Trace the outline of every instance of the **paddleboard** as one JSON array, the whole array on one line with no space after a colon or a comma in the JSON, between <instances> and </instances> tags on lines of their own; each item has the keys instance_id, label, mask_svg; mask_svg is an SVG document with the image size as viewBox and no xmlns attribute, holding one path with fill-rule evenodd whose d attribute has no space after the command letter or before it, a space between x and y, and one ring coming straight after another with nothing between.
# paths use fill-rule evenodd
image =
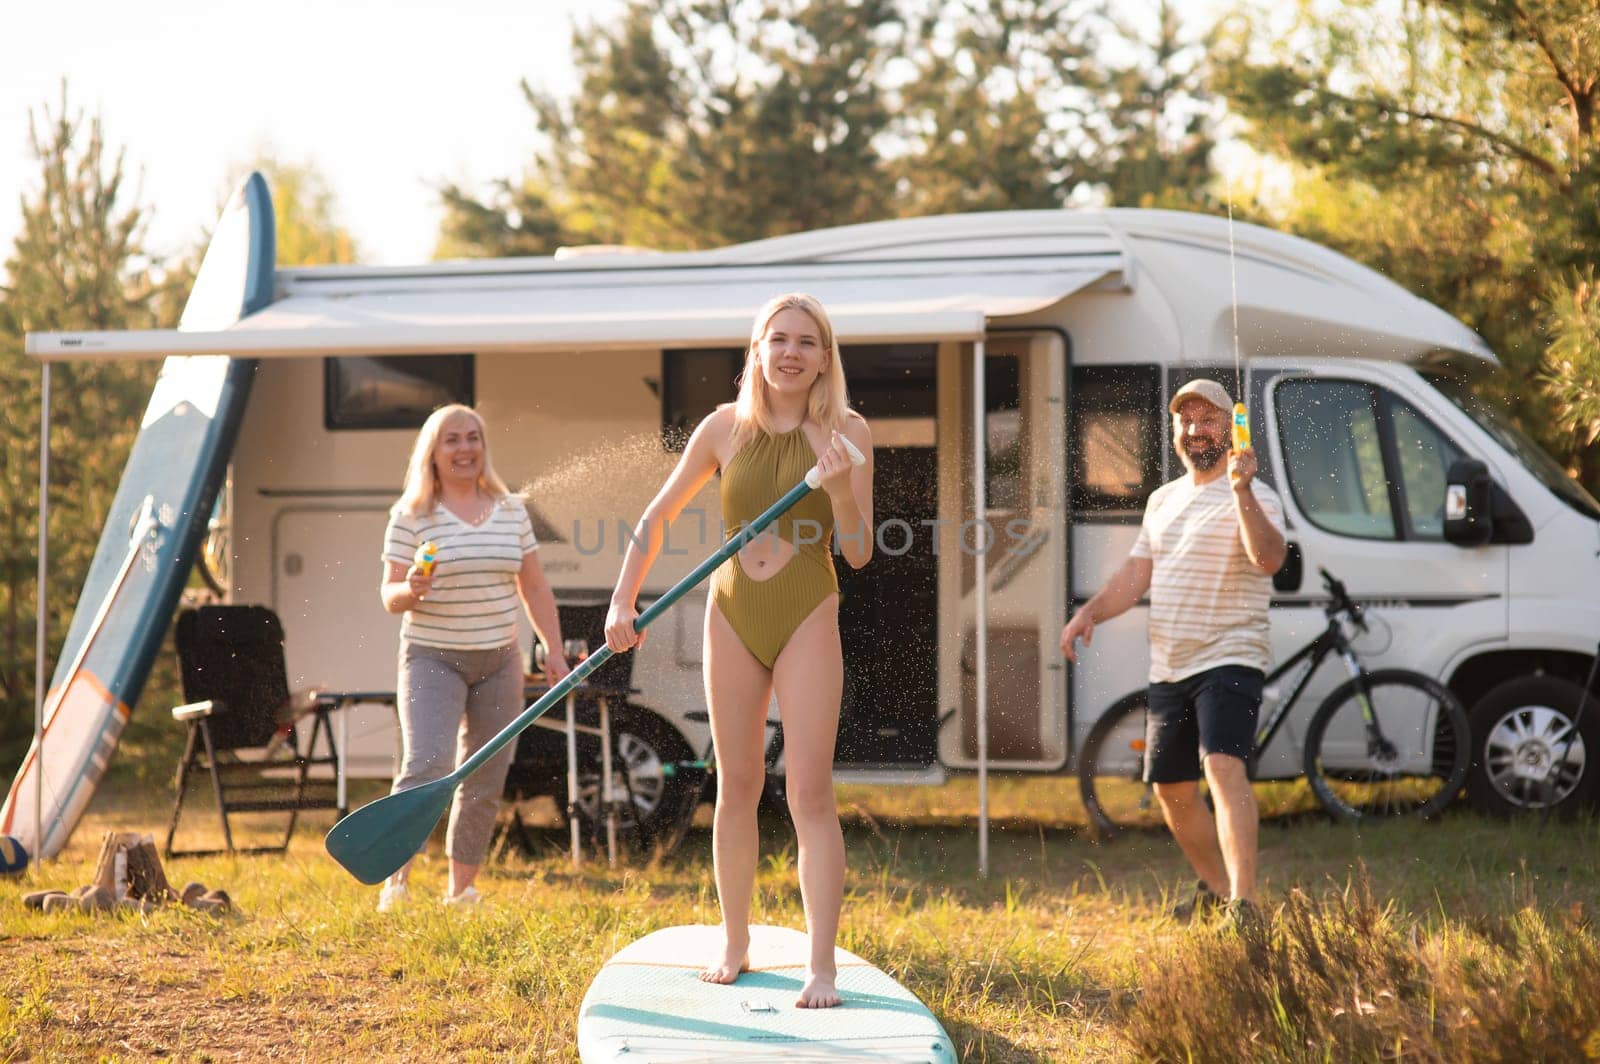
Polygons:
<instances>
[{"instance_id":1,"label":"paddleboard","mask_svg":"<svg viewBox=\"0 0 1600 1064\"><path fill-rule=\"evenodd\" d=\"M103 774L164 637L202 540L237 436L256 363L218 355L167 358L153 391L92 561L46 698L44 730L29 750L0 811L0 833L17 837L29 851L52 857L64 846ZM180 322L180 330L215 330L227 327L272 301L275 262L274 223L269 191L262 175L253 173L230 198L213 233ZM42 843L35 840L36 778L42 774L42 801L38 805Z\"/></svg>"},{"instance_id":2,"label":"paddleboard","mask_svg":"<svg viewBox=\"0 0 1600 1064\"><path fill-rule=\"evenodd\" d=\"M885 972L846 950L835 949L841 1005L830 1009L799 1009L794 1004L802 986L808 950L807 936L796 930L767 926L751 927L750 969L729 986L701 982L697 974L721 947L721 929L715 926L679 926L659 930L623 948L606 962L588 989L580 1009L577 1038L582 1064L652 1064L747 1061L821 1062L879 1062L889 1064L955 1064L953 1045L937 1019L912 993Z\"/></svg>"}]
</instances>

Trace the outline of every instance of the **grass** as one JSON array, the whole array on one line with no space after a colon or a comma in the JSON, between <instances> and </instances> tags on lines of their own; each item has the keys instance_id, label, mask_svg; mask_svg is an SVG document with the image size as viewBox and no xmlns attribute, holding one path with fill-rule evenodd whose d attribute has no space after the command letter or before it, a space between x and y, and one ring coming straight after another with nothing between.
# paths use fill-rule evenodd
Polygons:
<instances>
[{"instance_id":1,"label":"grass","mask_svg":"<svg viewBox=\"0 0 1600 1064\"><path fill-rule=\"evenodd\" d=\"M1261 838L1265 897L1278 914L1267 939L1247 942L1214 927L1182 928L1164 914L1192 879L1168 838L1149 832L1100 848L1084 838L1071 780L996 780L990 877L977 876L974 782L911 791L840 787L851 864L841 944L888 969L936 1011L967 1061L1416 1060L1600 1058L1600 946L1589 918L1600 904L1600 849L1595 822L1505 825L1458 813L1437 824L1385 824L1354 831L1303 816L1268 823ZM436 844L419 864L411 908L382 917L373 910L376 891L356 883L321 853L320 834L332 818L312 816L285 856L173 859L168 878L227 888L239 909L221 918L172 907L144 916L39 915L19 904L24 891L87 882L105 829L157 831L168 799L155 771L131 770L104 788L63 858L0 884L0 1060L571 1060L577 1009L590 978L612 951L659 926L717 922L707 830L698 826L675 856L611 868L596 860L574 868L560 851L561 832L547 828L544 853L492 863L479 882L493 902L469 912L438 907L445 866ZM771 824L757 881L756 920L801 928L792 841Z\"/></svg>"}]
</instances>

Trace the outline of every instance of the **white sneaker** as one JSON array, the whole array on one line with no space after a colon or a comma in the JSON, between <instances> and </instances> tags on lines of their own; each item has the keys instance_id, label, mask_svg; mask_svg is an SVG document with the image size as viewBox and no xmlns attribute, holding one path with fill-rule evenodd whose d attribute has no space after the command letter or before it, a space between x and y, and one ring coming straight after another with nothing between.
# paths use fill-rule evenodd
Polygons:
<instances>
[{"instance_id":1,"label":"white sneaker","mask_svg":"<svg viewBox=\"0 0 1600 1064\"><path fill-rule=\"evenodd\" d=\"M408 889L406 883L388 883L381 889L376 911L383 913L389 912L403 905L408 899Z\"/></svg>"},{"instance_id":2,"label":"white sneaker","mask_svg":"<svg viewBox=\"0 0 1600 1064\"><path fill-rule=\"evenodd\" d=\"M469 886L460 893L452 896L448 895L442 899L442 905L449 906L476 905L484 900L482 895L473 886Z\"/></svg>"}]
</instances>

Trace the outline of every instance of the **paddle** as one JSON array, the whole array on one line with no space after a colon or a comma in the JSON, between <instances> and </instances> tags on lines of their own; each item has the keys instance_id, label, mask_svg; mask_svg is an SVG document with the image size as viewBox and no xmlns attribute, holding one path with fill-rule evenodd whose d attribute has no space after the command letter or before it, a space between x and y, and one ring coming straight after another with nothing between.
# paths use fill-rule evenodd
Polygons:
<instances>
[{"instance_id":1,"label":"paddle","mask_svg":"<svg viewBox=\"0 0 1600 1064\"><path fill-rule=\"evenodd\" d=\"M572 671L446 777L382 798L348 814L331 829L324 840L328 853L361 882L375 885L396 871L420 850L452 799L455 788L548 709L553 707L615 653L607 646L591 653ZM820 483L819 472L814 466L793 488L647 608L635 621L635 631L641 631ZM866 459L848 440L843 440L851 461L857 467Z\"/></svg>"}]
</instances>

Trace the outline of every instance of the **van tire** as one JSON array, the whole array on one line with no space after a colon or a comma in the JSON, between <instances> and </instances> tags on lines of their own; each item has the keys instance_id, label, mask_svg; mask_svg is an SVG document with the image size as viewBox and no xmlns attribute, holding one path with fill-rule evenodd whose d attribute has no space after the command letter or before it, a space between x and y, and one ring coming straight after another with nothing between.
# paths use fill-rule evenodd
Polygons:
<instances>
[{"instance_id":1,"label":"van tire","mask_svg":"<svg viewBox=\"0 0 1600 1064\"><path fill-rule=\"evenodd\" d=\"M1520 814L1542 812L1550 802L1534 783L1516 776L1512 770L1518 758L1557 759L1584 692L1578 684L1548 674L1514 678L1493 688L1475 703L1470 712L1473 753L1466 790L1471 807L1485 814L1505 818ZM1590 695L1569 759L1584 758L1576 779L1566 782L1552 810L1565 817L1593 804L1600 767L1600 700Z\"/></svg>"},{"instance_id":2,"label":"van tire","mask_svg":"<svg viewBox=\"0 0 1600 1064\"><path fill-rule=\"evenodd\" d=\"M670 723L652 711L626 704L612 709L610 723L617 770L617 801L624 803L618 817L618 837L637 853L670 852L681 842L705 791L705 770L688 767L695 757L685 738ZM584 833L592 839L604 839L607 823L599 808L600 778L597 761L588 758L580 771L576 814ZM631 806L623 776L633 790Z\"/></svg>"}]
</instances>

